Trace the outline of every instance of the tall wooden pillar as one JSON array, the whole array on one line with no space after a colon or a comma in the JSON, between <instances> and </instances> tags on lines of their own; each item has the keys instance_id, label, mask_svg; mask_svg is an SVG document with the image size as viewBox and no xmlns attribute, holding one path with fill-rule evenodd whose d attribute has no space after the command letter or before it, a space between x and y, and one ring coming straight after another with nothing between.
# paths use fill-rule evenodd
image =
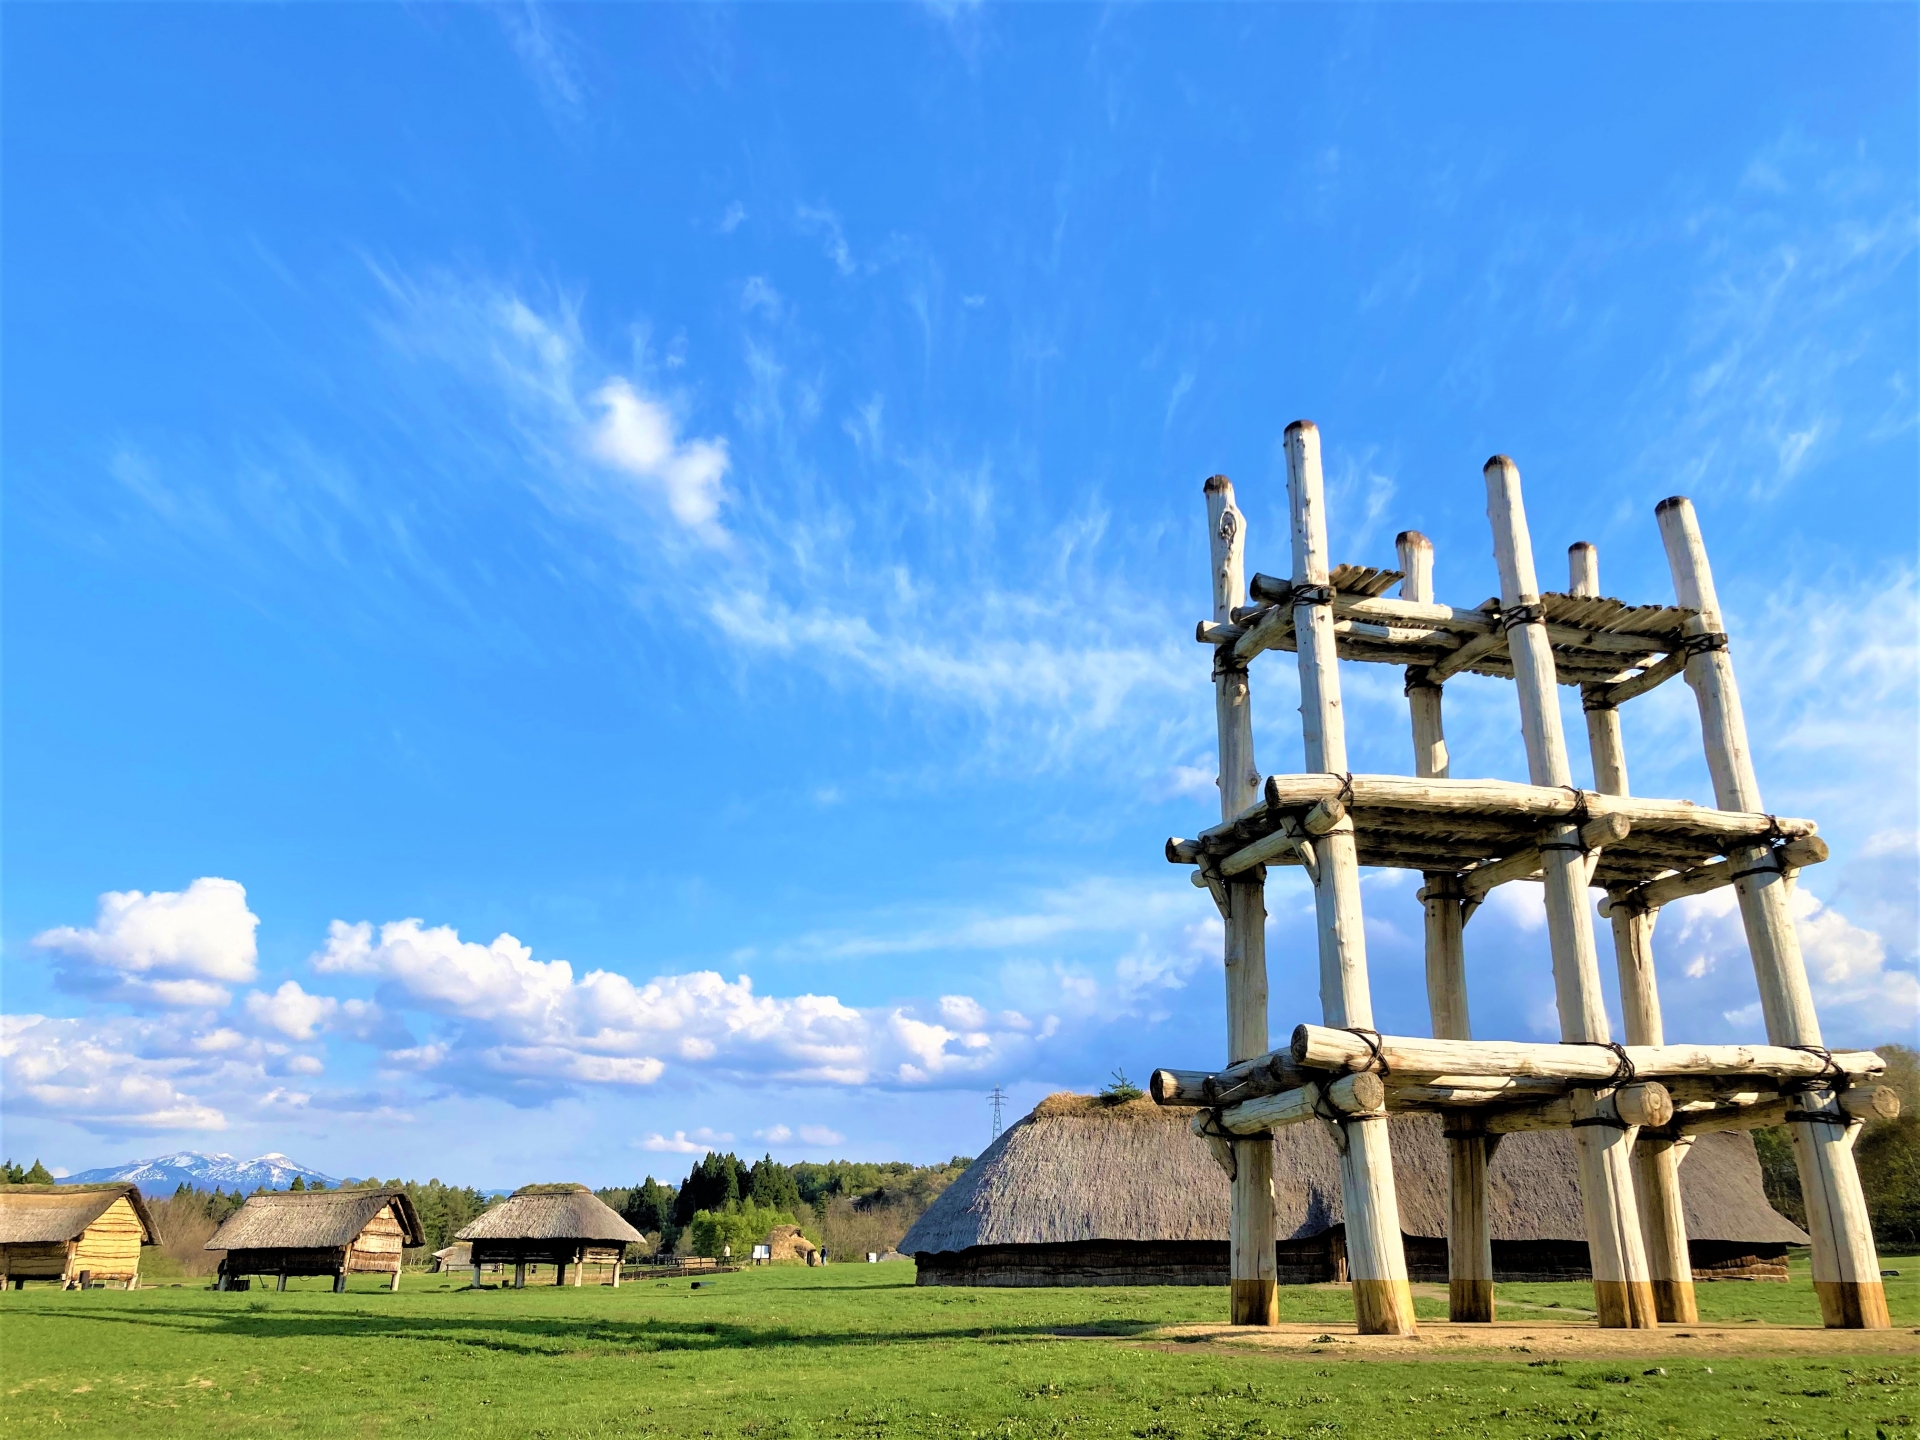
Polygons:
<instances>
[{"instance_id":1,"label":"tall wooden pillar","mask_svg":"<svg viewBox=\"0 0 1920 1440\"><path fill-rule=\"evenodd\" d=\"M1234 1139L1230 1234L1230 1321L1239 1325L1272 1325L1278 1323L1277 1262L1272 1184L1272 1139L1265 1136ZM1224 955L1229 1064L1265 1054L1270 1050L1265 940L1264 867L1256 867L1229 882ZM1236 663L1230 646L1217 647L1214 673L1219 751L1218 783L1223 820L1259 801L1261 780L1254 758L1248 677L1244 663ZM1231 480L1219 474L1204 482L1209 524L1212 597L1216 622L1230 622L1232 610L1244 602L1244 518L1235 505Z\"/></svg>"},{"instance_id":2,"label":"tall wooden pillar","mask_svg":"<svg viewBox=\"0 0 1920 1440\"><path fill-rule=\"evenodd\" d=\"M1531 782L1545 787L1572 785L1557 699L1555 666L1546 632L1516 466L1506 456L1494 456L1484 468L1509 651L1514 666ZM1593 1088L1569 1091L1599 1324L1612 1328L1650 1328L1658 1323L1631 1177L1629 1132L1599 1121ZM1567 823L1546 829L1540 845L1557 1002L1564 1041L1605 1043L1611 1040L1599 977L1591 911L1587 898L1587 869L1577 824Z\"/></svg>"},{"instance_id":3,"label":"tall wooden pillar","mask_svg":"<svg viewBox=\"0 0 1920 1440\"><path fill-rule=\"evenodd\" d=\"M1449 1158L1449 1320L1464 1323L1492 1322L1494 1315L1494 1287L1488 1195L1490 1140L1472 1111L1443 1112L1443 1131ZM1425 967L1433 1037L1466 1040L1471 1038L1464 960L1464 904L1460 876L1450 872L1428 872L1420 898L1424 907ZM1405 680L1413 734L1414 772L1420 778L1446 778L1449 764L1444 732L1441 683L1431 679L1425 667L1409 666ZM1410 531L1397 536L1396 547L1403 576L1401 597L1420 603L1433 603L1433 546L1423 534Z\"/></svg>"},{"instance_id":4,"label":"tall wooden pillar","mask_svg":"<svg viewBox=\"0 0 1920 1440\"><path fill-rule=\"evenodd\" d=\"M1679 1181L1680 1152L1672 1139L1642 1132L1637 1139L1630 1159L1657 1320L1669 1323L1691 1323L1699 1319ZM1631 911L1610 902L1608 907L1619 979L1626 1043L1634 1046L1664 1044L1664 1028L1653 965L1651 944L1655 915L1649 911ZM1622 795L1630 793L1618 707L1602 701L1606 685L1583 686L1583 701L1597 792ZM1570 595L1598 598L1600 591L1597 549L1586 541L1570 546Z\"/></svg>"},{"instance_id":5,"label":"tall wooden pillar","mask_svg":"<svg viewBox=\"0 0 1920 1440\"><path fill-rule=\"evenodd\" d=\"M1312 422L1296 421L1285 432L1292 523L1293 607L1299 667L1306 771L1347 774L1348 770L1335 639L1319 435ZM1406 1267L1386 1117L1355 1116L1343 1123L1342 1181L1347 1253L1357 1319L1361 1333L1412 1334L1416 1328ZM1319 875L1315 886L1323 1013L1327 1025L1373 1029L1353 822L1345 818L1316 842Z\"/></svg>"},{"instance_id":6,"label":"tall wooden pillar","mask_svg":"<svg viewBox=\"0 0 1920 1440\"><path fill-rule=\"evenodd\" d=\"M1890 1321L1869 1219L1844 1121L1831 1091L1811 1090L1803 1095L1790 1127L1813 1246L1814 1283L1827 1327L1888 1328ZM1699 612L1690 622L1685 679L1696 695L1717 806L1725 810L1765 813L1751 755L1736 680L1705 547L1690 500L1672 496L1655 507L1679 604ZM1768 1039L1776 1045L1820 1046L1821 1034L1790 909L1790 885L1765 845L1736 847L1729 855L1739 877L1733 883L1756 973Z\"/></svg>"}]
</instances>

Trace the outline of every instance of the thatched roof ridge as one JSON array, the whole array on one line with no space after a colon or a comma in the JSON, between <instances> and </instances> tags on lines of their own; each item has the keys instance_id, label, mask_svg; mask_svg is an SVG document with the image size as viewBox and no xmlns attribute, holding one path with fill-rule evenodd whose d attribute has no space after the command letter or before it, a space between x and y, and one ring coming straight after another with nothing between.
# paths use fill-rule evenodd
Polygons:
<instances>
[{"instance_id":1,"label":"thatched roof ridge","mask_svg":"<svg viewBox=\"0 0 1920 1440\"><path fill-rule=\"evenodd\" d=\"M138 1187L130 1182L99 1182L73 1185L45 1184L0 1184L0 1244L34 1244L63 1243L78 1236L122 1197L127 1199L142 1228L142 1245L161 1244L161 1238Z\"/></svg>"},{"instance_id":2,"label":"thatched roof ridge","mask_svg":"<svg viewBox=\"0 0 1920 1440\"><path fill-rule=\"evenodd\" d=\"M1111 1105L1089 1096L1054 1095L1005 1132L919 1219L899 1245L903 1253L945 1253L986 1245L1229 1239L1229 1186L1203 1141L1189 1132L1190 1111L1158 1108L1148 1099ZM1570 1131L1512 1133L1501 1140L1489 1168L1492 1238L1505 1241L1586 1240ZM1682 1193L1691 1238L1806 1244L1806 1235L1766 1204L1751 1138L1741 1133L1698 1136L1681 1166ZM1338 1156L1326 1127L1316 1123L1284 1127L1274 1134L1276 1232L1281 1240L1310 1238L1344 1222ZM1401 1226L1406 1234L1439 1238L1446 1235L1448 1166L1438 1115L1408 1114L1390 1120Z\"/></svg>"},{"instance_id":3,"label":"thatched roof ridge","mask_svg":"<svg viewBox=\"0 0 1920 1440\"><path fill-rule=\"evenodd\" d=\"M402 1229L405 1246L423 1246L425 1239L418 1215L406 1191L396 1187L370 1186L328 1191L278 1191L253 1196L225 1222L204 1247L211 1250L333 1248L350 1245L382 1210L391 1207Z\"/></svg>"},{"instance_id":4,"label":"thatched roof ridge","mask_svg":"<svg viewBox=\"0 0 1920 1440\"><path fill-rule=\"evenodd\" d=\"M505 1201L486 1210L453 1238L462 1241L587 1241L605 1243L644 1243L644 1237L582 1184L524 1186Z\"/></svg>"}]
</instances>

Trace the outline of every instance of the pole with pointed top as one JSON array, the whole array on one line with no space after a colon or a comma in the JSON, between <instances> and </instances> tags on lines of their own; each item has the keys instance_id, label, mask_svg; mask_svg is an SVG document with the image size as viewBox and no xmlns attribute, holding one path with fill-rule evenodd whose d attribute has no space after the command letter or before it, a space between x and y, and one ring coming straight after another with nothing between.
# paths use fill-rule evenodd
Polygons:
<instances>
[{"instance_id":1,"label":"pole with pointed top","mask_svg":"<svg viewBox=\"0 0 1920 1440\"><path fill-rule=\"evenodd\" d=\"M1679 1179L1680 1150L1673 1139L1642 1133L1634 1145L1631 1164L1657 1319L1666 1323L1691 1323L1699 1319ZM1653 964L1652 946L1655 912L1615 905L1608 907L1619 979L1626 1043L1634 1046L1664 1044L1664 1029ZM1607 794L1628 795L1627 770L1618 708L1594 702L1605 686L1582 687L1596 791ZM1569 548L1570 595L1596 599L1600 592L1597 548L1581 541Z\"/></svg>"},{"instance_id":2,"label":"pole with pointed top","mask_svg":"<svg viewBox=\"0 0 1920 1440\"><path fill-rule=\"evenodd\" d=\"M1805 1091L1790 1127L1812 1243L1813 1279L1827 1327L1888 1328L1890 1320L1870 1224L1853 1155L1850 1132L1830 1090ZM1688 621L1686 680L1695 693L1717 806L1725 810L1765 813L1753 763L1728 644L1698 520L1690 500L1676 496L1659 502L1656 512L1679 604L1698 613ZM1791 883L1765 845L1739 846L1728 855L1739 876L1733 883L1755 969L1768 1038L1773 1044L1820 1047L1821 1033L1791 912Z\"/></svg>"},{"instance_id":3,"label":"pole with pointed top","mask_svg":"<svg viewBox=\"0 0 1920 1440\"><path fill-rule=\"evenodd\" d=\"M1292 528L1294 621L1297 641L1306 770L1344 775L1348 768L1335 639L1319 436L1312 422L1296 421L1285 432ZM1348 1116L1339 1122L1346 1244L1357 1320L1362 1334L1412 1334L1416 1328L1405 1259L1386 1119L1383 1115ZM1327 1025L1373 1028L1353 822L1345 817L1315 843L1320 855L1315 891L1323 1010Z\"/></svg>"},{"instance_id":4,"label":"pole with pointed top","mask_svg":"<svg viewBox=\"0 0 1920 1440\"><path fill-rule=\"evenodd\" d=\"M1487 1176L1490 1151L1483 1118L1470 1109L1442 1113L1449 1163L1449 1320L1458 1323L1485 1323L1495 1318ZM1428 872L1420 896L1424 908L1426 983L1434 1038L1471 1040L1464 958L1464 894L1458 873ZM1448 762L1442 711L1443 690L1424 666L1409 666L1404 677L1412 724L1415 775L1421 778L1447 778ZM1432 542L1421 533L1408 530L1395 538L1402 575L1401 598L1428 605L1434 602Z\"/></svg>"},{"instance_id":5,"label":"pole with pointed top","mask_svg":"<svg viewBox=\"0 0 1920 1440\"><path fill-rule=\"evenodd\" d=\"M1276 1246L1272 1190L1272 1140L1266 1135L1232 1141L1230 1258L1231 1324L1270 1325L1278 1323ZM1229 1064L1263 1055L1269 1051L1268 991L1265 952L1264 866L1256 866L1227 883L1225 966ZM1222 818L1230 818L1260 799L1261 779L1254 758L1247 669L1233 655L1230 645L1215 650L1214 673L1219 754L1219 784ZM1233 483L1224 475L1214 475L1204 485L1209 525L1212 596L1215 621L1230 623L1232 610L1244 601L1244 518L1234 503Z\"/></svg>"},{"instance_id":6,"label":"pole with pointed top","mask_svg":"<svg viewBox=\"0 0 1920 1440\"><path fill-rule=\"evenodd\" d=\"M1516 465L1506 456L1494 456L1484 467L1496 560L1500 576L1502 616L1515 675L1531 783L1567 788L1571 779L1556 690L1556 671L1544 620ZM1650 1328L1658 1323L1630 1171L1631 1135L1606 1123L1599 1112L1593 1088L1572 1089L1574 1135L1599 1323L1608 1328ZM1577 825L1561 824L1546 829L1540 846L1557 1003L1564 1042L1606 1044L1611 1038L1601 990L1591 911L1587 902L1587 864Z\"/></svg>"}]
</instances>

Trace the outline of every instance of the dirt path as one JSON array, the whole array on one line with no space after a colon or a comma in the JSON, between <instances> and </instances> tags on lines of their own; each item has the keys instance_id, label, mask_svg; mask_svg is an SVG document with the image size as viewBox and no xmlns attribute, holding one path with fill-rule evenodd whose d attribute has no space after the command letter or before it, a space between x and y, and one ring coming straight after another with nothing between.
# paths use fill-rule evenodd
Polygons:
<instances>
[{"instance_id":1,"label":"dirt path","mask_svg":"<svg viewBox=\"0 0 1920 1440\"><path fill-rule=\"evenodd\" d=\"M1920 1330L1905 1327L1882 1331L1829 1330L1818 1327L1702 1324L1667 1327L1654 1331L1603 1330L1590 1323L1565 1323L1566 1309L1559 1309L1554 1319L1503 1321L1484 1326L1422 1321L1418 1337L1359 1336L1354 1325L1284 1324L1270 1328L1199 1325L1167 1326L1141 1340L1176 1353L1221 1349L1256 1350L1279 1358L1324 1359L1539 1360L1562 1359L1676 1361L1787 1356L1897 1356L1920 1359Z\"/></svg>"}]
</instances>

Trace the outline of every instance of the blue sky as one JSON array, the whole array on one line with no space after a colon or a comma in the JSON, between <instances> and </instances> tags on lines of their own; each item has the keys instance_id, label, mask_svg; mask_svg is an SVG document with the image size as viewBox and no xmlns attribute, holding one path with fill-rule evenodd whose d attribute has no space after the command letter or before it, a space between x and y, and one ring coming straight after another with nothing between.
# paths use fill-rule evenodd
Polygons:
<instances>
[{"instance_id":1,"label":"blue sky","mask_svg":"<svg viewBox=\"0 0 1920 1440\"><path fill-rule=\"evenodd\" d=\"M709 1142L789 1159L977 1154L995 1082L1017 1098L1220 1058L1223 1024L1216 916L1159 847L1215 817L1208 659L1190 637L1208 607L1201 480L1235 477L1255 569L1286 573L1283 427L1311 416L1325 441L1337 559L1388 564L1400 528L1433 536L1441 595L1471 606L1497 590L1478 467L1496 449L1518 459L1544 575L1574 539L1597 543L1607 593L1670 600L1653 503L1692 494L1714 555L1769 806L1819 819L1834 859L1803 878L1801 928L1831 1041L1913 1040L1916 1021L1916 480L1916 18L1912 8L10 7L4 46L4 1150L76 1169L175 1148L286 1152L332 1173L432 1174L482 1185L679 1173ZM1760 1039L1752 975L1724 894L1672 908L1656 934L1670 1037ZM1469 929L1476 1033L1557 1036L1538 895L1509 886ZM1425 1033L1413 876L1368 876L1373 988L1382 1028ZM1710 800L1689 693L1672 684L1627 712L1635 791ZM1512 687L1468 678L1448 686L1454 773L1525 778ZM1308 893L1292 872L1271 887L1274 1035L1318 1014ZM1411 760L1397 673L1345 666L1355 766L1404 772ZM1267 771L1301 765L1291 656L1255 670L1258 758Z\"/></svg>"}]
</instances>

